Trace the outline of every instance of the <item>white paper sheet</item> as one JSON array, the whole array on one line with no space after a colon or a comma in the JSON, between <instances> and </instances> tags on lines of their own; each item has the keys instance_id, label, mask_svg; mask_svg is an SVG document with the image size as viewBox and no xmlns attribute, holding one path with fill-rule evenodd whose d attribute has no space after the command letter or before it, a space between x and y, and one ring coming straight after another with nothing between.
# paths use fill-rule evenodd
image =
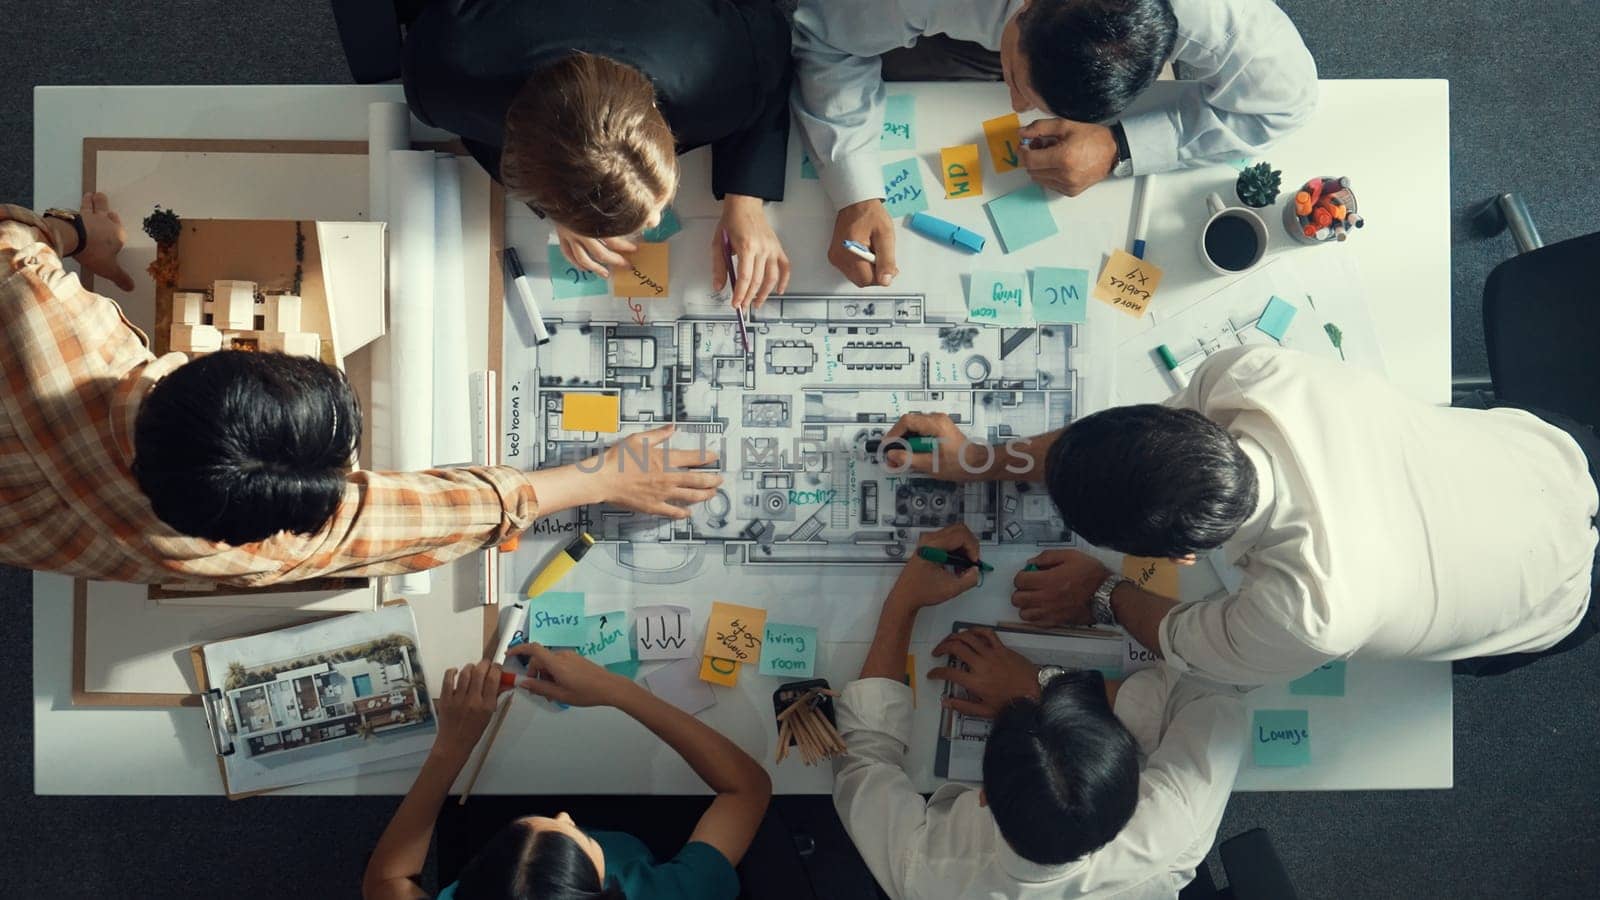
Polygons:
<instances>
[{"instance_id":1,"label":"white paper sheet","mask_svg":"<svg viewBox=\"0 0 1600 900\"><path fill-rule=\"evenodd\" d=\"M389 151L388 204L390 244L389 269L389 325L387 339L389 360L389 384L393 400L390 412L392 462L396 470L413 471L431 467L433 460L433 350L436 222L435 155L432 151L393 150ZM404 595L426 594L432 585L427 573L411 573L395 578L394 589Z\"/></svg>"},{"instance_id":2,"label":"white paper sheet","mask_svg":"<svg viewBox=\"0 0 1600 900\"><path fill-rule=\"evenodd\" d=\"M689 607L677 605L638 606L634 611L634 648L637 659L643 661L680 659L698 656L699 636L694 631L694 618Z\"/></svg>"},{"instance_id":3,"label":"white paper sheet","mask_svg":"<svg viewBox=\"0 0 1600 900\"><path fill-rule=\"evenodd\" d=\"M468 351L462 205L462 159L449 154L438 154L435 159L435 284L433 300L433 377L432 464L438 467L472 462Z\"/></svg>"},{"instance_id":4,"label":"white paper sheet","mask_svg":"<svg viewBox=\"0 0 1600 900\"><path fill-rule=\"evenodd\" d=\"M698 658L680 659L645 676L643 680L647 688L658 697L693 715L715 705L715 695L710 686L699 678L701 662Z\"/></svg>"}]
</instances>

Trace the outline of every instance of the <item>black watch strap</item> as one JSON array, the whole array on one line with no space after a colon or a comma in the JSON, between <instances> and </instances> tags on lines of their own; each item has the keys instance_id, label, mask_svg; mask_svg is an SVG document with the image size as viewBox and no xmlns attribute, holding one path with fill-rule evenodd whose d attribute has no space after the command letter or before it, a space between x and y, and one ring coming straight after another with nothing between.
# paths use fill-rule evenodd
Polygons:
<instances>
[{"instance_id":1,"label":"black watch strap","mask_svg":"<svg viewBox=\"0 0 1600 900\"><path fill-rule=\"evenodd\" d=\"M1119 121L1114 123L1110 128L1116 144L1118 162L1125 162L1131 160L1131 153L1125 132L1122 123Z\"/></svg>"},{"instance_id":2,"label":"black watch strap","mask_svg":"<svg viewBox=\"0 0 1600 900\"><path fill-rule=\"evenodd\" d=\"M77 256L85 249L87 240L86 230L81 213L74 211L56 208L50 208L43 213L43 217L55 218L69 223L74 227L78 242L76 247L70 254L65 254L66 258L71 258Z\"/></svg>"}]
</instances>

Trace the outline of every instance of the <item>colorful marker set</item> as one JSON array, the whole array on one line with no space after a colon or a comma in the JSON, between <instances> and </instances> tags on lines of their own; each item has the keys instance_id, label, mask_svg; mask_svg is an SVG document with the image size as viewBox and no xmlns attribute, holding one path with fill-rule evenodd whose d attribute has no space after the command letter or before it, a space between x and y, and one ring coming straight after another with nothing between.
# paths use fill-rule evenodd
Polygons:
<instances>
[{"instance_id":1,"label":"colorful marker set","mask_svg":"<svg viewBox=\"0 0 1600 900\"><path fill-rule=\"evenodd\" d=\"M1320 243L1346 240L1350 232L1364 226L1364 219L1357 211L1356 199L1350 187L1350 179L1345 177L1321 177L1309 179L1300 189L1285 208L1285 227L1294 238L1303 243Z\"/></svg>"}]
</instances>

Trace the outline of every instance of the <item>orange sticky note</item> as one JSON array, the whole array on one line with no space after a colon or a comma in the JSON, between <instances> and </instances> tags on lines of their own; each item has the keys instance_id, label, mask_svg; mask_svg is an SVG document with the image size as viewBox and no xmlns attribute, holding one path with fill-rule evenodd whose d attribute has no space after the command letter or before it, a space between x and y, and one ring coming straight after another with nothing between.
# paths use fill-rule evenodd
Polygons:
<instances>
[{"instance_id":1,"label":"orange sticky note","mask_svg":"<svg viewBox=\"0 0 1600 900\"><path fill-rule=\"evenodd\" d=\"M1020 120L1016 112L982 122L983 128L993 164L997 173L1007 172L1019 167L1017 151L1021 146L1019 133Z\"/></svg>"},{"instance_id":2,"label":"orange sticky note","mask_svg":"<svg viewBox=\"0 0 1600 900\"><path fill-rule=\"evenodd\" d=\"M615 394L569 393L563 395L563 405L561 417L561 429L567 431L610 433L618 433L620 424L620 396Z\"/></svg>"},{"instance_id":3,"label":"orange sticky note","mask_svg":"<svg viewBox=\"0 0 1600 900\"><path fill-rule=\"evenodd\" d=\"M1139 587L1153 594L1173 600L1179 599L1179 573L1177 565L1167 558L1153 558L1125 556L1122 567L1123 576L1130 579Z\"/></svg>"},{"instance_id":4,"label":"orange sticky note","mask_svg":"<svg viewBox=\"0 0 1600 900\"><path fill-rule=\"evenodd\" d=\"M765 610L732 604L714 602L709 617L703 656L745 664L755 664L760 656L767 614Z\"/></svg>"},{"instance_id":5,"label":"orange sticky note","mask_svg":"<svg viewBox=\"0 0 1600 900\"><path fill-rule=\"evenodd\" d=\"M944 183L947 199L977 196L982 193L982 174L978 147L975 143L943 148L941 152L941 176Z\"/></svg>"},{"instance_id":6,"label":"orange sticky note","mask_svg":"<svg viewBox=\"0 0 1600 900\"><path fill-rule=\"evenodd\" d=\"M738 677L739 664L731 660L720 659L709 656L704 656L699 675L700 680L713 684L726 687L732 687L736 685Z\"/></svg>"},{"instance_id":7,"label":"orange sticky note","mask_svg":"<svg viewBox=\"0 0 1600 900\"><path fill-rule=\"evenodd\" d=\"M667 242L657 243L640 243L637 250L630 254L623 254L631 266L627 269L613 269L612 290L615 297L662 298L667 296L669 291L669 248Z\"/></svg>"},{"instance_id":8,"label":"orange sticky note","mask_svg":"<svg viewBox=\"0 0 1600 900\"><path fill-rule=\"evenodd\" d=\"M1157 290L1162 277L1162 270L1149 261L1139 259L1121 248L1112 253L1091 292L1094 297L1136 318L1142 317Z\"/></svg>"}]
</instances>

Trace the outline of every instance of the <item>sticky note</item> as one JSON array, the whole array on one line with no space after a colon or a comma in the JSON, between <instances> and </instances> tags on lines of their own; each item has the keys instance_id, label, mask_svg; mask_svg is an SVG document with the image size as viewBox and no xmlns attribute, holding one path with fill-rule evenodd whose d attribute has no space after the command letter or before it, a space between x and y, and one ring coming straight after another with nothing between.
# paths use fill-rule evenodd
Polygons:
<instances>
[{"instance_id":1,"label":"sticky note","mask_svg":"<svg viewBox=\"0 0 1600 900\"><path fill-rule=\"evenodd\" d=\"M953 199L978 196L982 193L982 172L979 160L979 151L976 143L942 148L940 167L947 199Z\"/></svg>"},{"instance_id":2,"label":"sticky note","mask_svg":"<svg viewBox=\"0 0 1600 900\"><path fill-rule=\"evenodd\" d=\"M702 681L727 687L732 687L736 685L738 677L739 663L732 660L721 659L705 655L702 659L698 677Z\"/></svg>"},{"instance_id":3,"label":"sticky note","mask_svg":"<svg viewBox=\"0 0 1600 900\"><path fill-rule=\"evenodd\" d=\"M986 208L1006 253L1012 253L1058 233L1059 229L1048 206L1048 201L1042 187L1036 184L1029 185L987 203Z\"/></svg>"},{"instance_id":4,"label":"sticky note","mask_svg":"<svg viewBox=\"0 0 1600 900\"><path fill-rule=\"evenodd\" d=\"M669 245L665 243L640 243L637 250L630 254L623 254L630 264L628 268L613 270L612 290L616 297L659 298L666 296L669 290Z\"/></svg>"},{"instance_id":5,"label":"sticky note","mask_svg":"<svg viewBox=\"0 0 1600 900\"><path fill-rule=\"evenodd\" d=\"M800 174L802 179L807 180L819 180L819 174L812 159L807 151L802 151L800 161Z\"/></svg>"},{"instance_id":6,"label":"sticky note","mask_svg":"<svg viewBox=\"0 0 1600 900\"><path fill-rule=\"evenodd\" d=\"M645 661L691 658L696 655L696 649L692 644L692 613L687 607L674 605L652 605L635 608L633 615L635 634L635 652L638 658Z\"/></svg>"},{"instance_id":7,"label":"sticky note","mask_svg":"<svg viewBox=\"0 0 1600 900\"><path fill-rule=\"evenodd\" d=\"M552 295L554 299L569 299L588 296L606 296L610 289L605 279L600 276L577 267L567 260L557 244L547 245L552 287Z\"/></svg>"},{"instance_id":8,"label":"sticky note","mask_svg":"<svg viewBox=\"0 0 1600 900\"><path fill-rule=\"evenodd\" d=\"M888 150L911 149L915 146L914 133L915 109L914 96L909 94L888 95L885 104L880 149Z\"/></svg>"},{"instance_id":9,"label":"sticky note","mask_svg":"<svg viewBox=\"0 0 1600 900\"><path fill-rule=\"evenodd\" d=\"M574 646L578 654L602 666L607 666L632 660L632 646L627 636L629 623L627 613L621 609L584 617L584 639Z\"/></svg>"},{"instance_id":10,"label":"sticky note","mask_svg":"<svg viewBox=\"0 0 1600 900\"><path fill-rule=\"evenodd\" d=\"M884 165L883 170L886 209L891 218L901 218L928 209L928 204L919 162L915 157Z\"/></svg>"},{"instance_id":11,"label":"sticky note","mask_svg":"<svg viewBox=\"0 0 1600 900\"><path fill-rule=\"evenodd\" d=\"M605 665L606 669L611 672L622 675L630 680L635 680L641 667L641 661L631 656L628 659Z\"/></svg>"},{"instance_id":12,"label":"sticky note","mask_svg":"<svg viewBox=\"0 0 1600 900\"><path fill-rule=\"evenodd\" d=\"M1297 312L1296 307L1276 296L1272 296L1256 324L1256 328L1279 341L1283 339Z\"/></svg>"},{"instance_id":13,"label":"sticky note","mask_svg":"<svg viewBox=\"0 0 1600 900\"><path fill-rule=\"evenodd\" d=\"M1142 317L1158 288L1162 277L1162 270L1149 261L1139 259L1125 250L1118 249L1113 251L1091 293L1096 298L1136 318Z\"/></svg>"},{"instance_id":14,"label":"sticky note","mask_svg":"<svg viewBox=\"0 0 1600 900\"><path fill-rule=\"evenodd\" d=\"M1019 133L1020 120L1017 114L1013 113L984 121L982 125L994 167L998 174L1018 168L1017 149L1021 146Z\"/></svg>"},{"instance_id":15,"label":"sticky note","mask_svg":"<svg viewBox=\"0 0 1600 900\"><path fill-rule=\"evenodd\" d=\"M1290 683L1289 690L1291 694L1319 696L1342 697L1345 693L1346 662L1342 660L1331 660L1310 673Z\"/></svg>"},{"instance_id":16,"label":"sticky note","mask_svg":"<svg viewBox=\"0 0 1600 900\"><path fill-rule=\"evenodd\" d=\"M817 629L810 626L768 623L765 627L758 674L780 676L811 677L813 673L817 639Z\"/></svg>"},{"instance_id":17,"label":"sticky note","mask_svg":"<svg viewBox=\"0 0 1600 900\"><path fill-rule=\"evenodd\" d=\"M616 433L620 427L620 396L616 394L565 393L562 402L561 427L563 431L583 432Z\"/></svg>"},{"instance_id":18,"label":"sticky note","mask_svg":"<svg viewBox=\"0 0 1600 900\"><path fill-rule=\"evenodd\" d=\"M1303 766L1310 762L1309 713L1304 710L1256 710L1253 717L1251 739L1254 765L1268 767L1282 767Z\"/></svg>"},{"instance_id":19,"label":"sticky note","mask_svg":"<svg viewBox=\"0 0 1600 900\"><path fill-rule=\"evenodd\" d=\"M678 660L651 673L643 679L645 686L658 697L692 715L715 705L715 694L699 676L700 663L692 658Z\"/></svg>"},{"instance_id":20,"label":"sticky note","mask_svg":"<svg viewBox=\"0 0 1600 900\"><path fill-rule=\"evenodd\" d=\"M1122 571L1123 576L1130 579L1139 587L1153 594L1170 599L1179 599L1179 573L1177 565L1167 558L1153 558L1129 556L1123 558Z\"/></svg>"},{"instance_id":21,"label":"sticky note","mask_svg":"<svg viewBox=\"0 0 1600 900\"><path fill-rule=\"evenodd\" d=\"M999 325L1028 323L1028 281L1026 273L977 270L971 273L968 294L968 319L973 322Z\"/></svg>"},{"instance_id":22,"label":"sticky note","mask_svg":"<svg viewBox=\"0 0 1600 900\"><path fill-rule=\"evenodd\" d=\"M703 656L749 664L755 663L760 655L766 619L766 610L714 601L709 618Z\"/></svg>"},{"instance_id":23,"label":"sticky note","mask_svg":"<svg viewBox=\"0 0 1600 900\"><path fill-rule=\"evenodd\" d=\"M584 614L584 594L546 591L528 602L527 640L550 646L573 647L583 642L588 634Z\"/></svg>"},{"instance_id":24,"label":"sticky note","mask_svg":"<svg viewBox=\"0 0 1600 900\"><path fill-rule=\"evenodd\" d=\"M1161 661L1160 657L1154 651L1147 649L1137 641L1130 637L1125 636L1123 640L1121 670L1122 675L1130 674L1137 671L1158 665Z\"/></svg>"},{"instance_id":25,"label":"sticky note","mask_svg":"<svg viewBox=\"0 0 1600 900\"><path fill-rule=\"evenodd\" d=\"M681 221L672 206L667 206L662 211L659 223L653 228L647 229L641 232L640 237L641 241L651 243L659 243L664 242L682 230Z\"/></svg>"},{"instance_id":26,"label":"sticky note","mask_svg":"<svg viewBox=\"0 0 1600 900\"><path fill-rule=\"evenodd\" d=\"M1252 159L1248 157L1241 157L1227 160L1228 165L1241 173L1252 165Z\"/></svg>"},{"instance_id":27,"label":"sticky note","mask_svg":"<svg viewBox=\"0 0 1600 900\"><path fill-rule=\"evenodd\" d=\"M1034 320L1042 324L1059 323L1085 323L1087 316L1087 305L1089 273L1083 269L1048 267L1040 267L1032 270L1032 299Z\"/></svg>"}]
</instances>

